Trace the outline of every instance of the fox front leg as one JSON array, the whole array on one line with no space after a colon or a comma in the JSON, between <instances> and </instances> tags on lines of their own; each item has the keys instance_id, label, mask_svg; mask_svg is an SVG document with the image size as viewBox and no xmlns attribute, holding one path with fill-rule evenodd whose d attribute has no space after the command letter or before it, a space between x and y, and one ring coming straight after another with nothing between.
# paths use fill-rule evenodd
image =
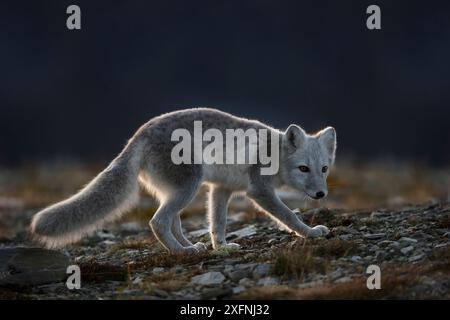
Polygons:
<instances>
[{"instance_id":1,"label":"fox front leg","mask_svg":"<svg viewBox=\"0 0 450 320\"><path fill-rule=\"evenodd\" d=\"M289 229L293 231L298 235L304 237L311 237L311 238L324 236L328 234L329 230L326 226L318 225L312 228L307 225L300 220L297 215L284 204L275 193L274 189L269 187L263 188L260 186L250 188L247 194L256 204L260 208L277 221L281 223Z\"/></svg>"}]
</instances>

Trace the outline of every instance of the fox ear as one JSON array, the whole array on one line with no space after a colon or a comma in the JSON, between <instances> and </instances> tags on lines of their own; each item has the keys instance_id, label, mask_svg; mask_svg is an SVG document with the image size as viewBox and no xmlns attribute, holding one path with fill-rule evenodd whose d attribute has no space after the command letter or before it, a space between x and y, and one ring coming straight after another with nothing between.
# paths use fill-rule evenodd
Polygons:
<instances>
[{"instance_id":1,"label":"fox ear","mask_svg":"<svg viewBox=\"0 0 450 320\"><path fill-rule=\"evenodd\" d=\"M324 146L325 146L332 159L334 160L337 145L336 134L336 130L332 127L328 127L318 132L316 135L320 143Z\"/></svg>"},{"instance_id":2,"label":"fox ear","mask_svg":"<svg viewBox=\"0 0 450 320\"><path fill-rule=\"evenodd\" d=\"M304 130L298 126L293 124L291 124L286 130L284 136L284 143L291 149L296 149L300 147L304 142L306 137L306 134Z\"/></svg>"}]
</instances>

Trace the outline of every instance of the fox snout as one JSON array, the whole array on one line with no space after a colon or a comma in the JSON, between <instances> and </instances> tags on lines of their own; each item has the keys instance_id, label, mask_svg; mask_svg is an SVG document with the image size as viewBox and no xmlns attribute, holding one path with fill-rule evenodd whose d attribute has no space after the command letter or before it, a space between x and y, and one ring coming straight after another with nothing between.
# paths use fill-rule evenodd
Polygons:
<instances>
[{"instance_id":1,"label":"fox snout","mask_svg":"<svg viewBox=\"0 0 450 320\"><path fill-rule=\"evenodd\" d=\"M313 192L307 191L306 194L311 198L317 200L321 199L327 196L327 190L320 190Z\"/></svg>"}]
</instances>

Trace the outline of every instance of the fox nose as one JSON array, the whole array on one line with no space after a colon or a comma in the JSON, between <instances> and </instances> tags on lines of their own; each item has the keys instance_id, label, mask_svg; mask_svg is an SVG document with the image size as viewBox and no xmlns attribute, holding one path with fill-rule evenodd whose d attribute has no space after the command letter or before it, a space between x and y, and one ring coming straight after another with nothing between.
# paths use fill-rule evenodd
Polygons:
<instances>
[{"instance_id":1,"label":"fox nose","mask_svg":"<svg viewBox=\"0 0 450 320\"><path fill-rule=\"evenodd\" d=\"M324 197L325 195L326 194L322 191L320 191L316 193L316 197L319 199Z\"/></svg>"}]
</instances>

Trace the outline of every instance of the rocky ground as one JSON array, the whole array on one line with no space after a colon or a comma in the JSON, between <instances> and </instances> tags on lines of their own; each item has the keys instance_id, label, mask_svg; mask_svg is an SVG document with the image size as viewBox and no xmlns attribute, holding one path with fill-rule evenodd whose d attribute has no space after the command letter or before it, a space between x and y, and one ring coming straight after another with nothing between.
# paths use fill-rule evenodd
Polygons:
<instances>
[{"instance_id":1,"label":"rocky ground","mask_svg":"<svg viewBox=\"0 0 450 320\"><path fill-rule=\"evenodd\" d=\"M23 231L13 234L3 233L0 243L0 298L5 299L253 299L374 299L384 298L450 299L450 203L435 202L413 206L401 206L393 209L367 210L352 210L317 208L298 213L309 224L325 224L332 230L326 239L301 239L280 228L266 217L252 210L240 211L230 214L228 239L242 246L240 251L211 251L195 256L169 255L156 241L145 222L131 219L109 226L95 235L63 250L47 252L18 252L17 246L34 246L27 238L25 228L33 212L27 212L24 219L3 219L3 229L10 230L13 226ZM182 223L191 241L202 241L210 245L204 214L188 214ZM81 289L69 290L65 283L65 268L70 264L77 264L81 270ZM381 290L368 290L366 268L370 265L378 265L381 270Z\"/></svg>"}]
</instances>

